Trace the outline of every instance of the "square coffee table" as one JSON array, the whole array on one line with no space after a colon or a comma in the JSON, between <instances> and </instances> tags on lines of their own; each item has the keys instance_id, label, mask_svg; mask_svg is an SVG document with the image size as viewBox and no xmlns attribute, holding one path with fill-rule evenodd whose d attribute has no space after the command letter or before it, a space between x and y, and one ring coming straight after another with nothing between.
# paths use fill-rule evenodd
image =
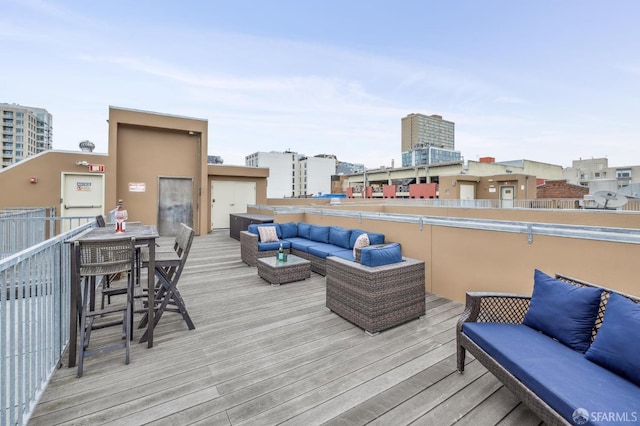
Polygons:
<instances>
[{"instance_id":1,"label":"square coffee table","mask_svg":"<svg viewBox=\"0 0 640 426\"><path fill-rule=\"evenodd\" d=\"M283 262L278 261L276 257L272 256L258 259L257 264L258 275L265 280L273 285L277 285L296 281L300 281L310 277L311 271L311 262L307 260L297 256L289 254L287 257L287 261Z\"/></svg>"}]
</instances>

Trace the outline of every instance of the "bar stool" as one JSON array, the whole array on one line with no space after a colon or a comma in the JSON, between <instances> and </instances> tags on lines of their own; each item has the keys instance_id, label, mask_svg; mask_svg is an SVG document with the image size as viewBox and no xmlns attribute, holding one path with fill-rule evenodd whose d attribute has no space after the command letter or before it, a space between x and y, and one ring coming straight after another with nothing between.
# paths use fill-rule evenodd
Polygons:
<instances>
[{"instance_id":1,"label":"bar stool","mask_svg":"<svg viewBox=\"0 0 640 426\"><path fill-rule=\"evenodd\" d=\"M132 333L133 277L135 254L135 238L129 237L119 237L93 241L75 241L74 246L74 251L79 269L80 282L83 283L80 328L80 341L78 347L78 368L77 377L81 377L83 373L83 362L85 357L120 349L126 349L125 363L129 364L130 352L130 342ZM127 302L123 305L114 305L104 309L94 310L95 301L93 301L96 277L101 276L107 276L127 272ZM92 330L122 324L124 342L104 346L89 350L89 343ZM122 313L122 319L94 324L95 318L118 313Z\"/></svg>"}]
</instances>

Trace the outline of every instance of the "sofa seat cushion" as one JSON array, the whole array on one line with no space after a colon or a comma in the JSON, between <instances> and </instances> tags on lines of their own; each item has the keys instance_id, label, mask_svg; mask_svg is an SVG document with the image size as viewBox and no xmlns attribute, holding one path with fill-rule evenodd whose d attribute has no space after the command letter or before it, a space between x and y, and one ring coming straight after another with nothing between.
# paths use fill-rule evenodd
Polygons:
<instances>
[{"instance_id":1,"label":"sofa seat cushion","mask_svg":"<svg viewBox=\"0 0 640 426\"><path fill-rule=\"evenodd\" d=\"M324 259L329 256L346 249L331 244L317 243L317 242L313 245L309 246L308 253L314 256Z\"/></svg>"},{"instance_id":2,"label":"sofa seat cushion","mask_svg":"<svg viewBox=\"0 0 640 426\"><path fill-rule=\"evenodd\" d=\"M291 247L291 243L285 240L279 240L281 241L271 242L258 242L258 251L264 251L279 250L281 244L283 245L283 249L288 249Z\"/></svg>"},{"instance_id":3,"label":"sofa seat cushion","mask_svg":"<svg viewBox=\"0 0 640 426\"><path fill-rule=\"evenodd\" d=\"M355 258L353 254L353 250L349 249L342 249L331 253L331 256L335 256L350 261L355 262Z\"/></svg>"},{"instance_id":4,"label":"sofa seat cushion","mask_svg":"<svg viewBox=\"0 0 640 426\"><path fill-rule=\"evenodd\" d=\"M599 422L598 413L625 413L629 416L640 408L640 388L628 380L586 359L584 355L529 327L519 324L493 323L464 323L463 332L500 364L572 424L574 411L580 408L592 413L591 424L612 424L606 421Z\"/></svg>"},{"instance_id":5,"label":"sofa seat cushion","mask_svg":"<svg viewBox=\"0 0 640 426\"><path fill-rule=\"evenodd\" d=\"M293 249L298 250L305 253L309 253L309 247L320 243L311 240L299 237L289 238L285 240L290 243L290 247Z\"/></svg>"}]
</instances>

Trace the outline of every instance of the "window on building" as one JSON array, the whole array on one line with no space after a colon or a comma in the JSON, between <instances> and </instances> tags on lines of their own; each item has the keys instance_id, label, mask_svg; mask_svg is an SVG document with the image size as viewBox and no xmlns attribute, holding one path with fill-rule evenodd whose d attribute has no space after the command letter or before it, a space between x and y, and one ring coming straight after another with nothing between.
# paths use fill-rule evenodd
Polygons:
<instances>
[{"instance_id":1,"label":"window on building","mask_svg":"<svg viewBox=\"0 0 640 426\"><path fill-rule=\"evenodd\" d=\"M631 169L619 169L617 170L616 171L616 177L619 178L630 178L631 176Z\"/></svg>"}]
</instances>

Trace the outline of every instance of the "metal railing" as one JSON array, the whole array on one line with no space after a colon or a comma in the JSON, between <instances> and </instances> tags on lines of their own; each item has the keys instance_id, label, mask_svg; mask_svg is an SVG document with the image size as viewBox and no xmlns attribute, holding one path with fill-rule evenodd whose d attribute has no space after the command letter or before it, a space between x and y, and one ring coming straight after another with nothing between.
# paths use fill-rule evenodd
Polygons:
<instances>
[{"instance_id":1,"label":"metal railing","mask_svg":"<svg viewBox=\"0 0 640 426\"><path fill-rule=\"evenodd\" d=\"M55 208L49 207L40 207L38 208L13 208L0 211L0 259L1 259L42 242L58 234L90 222L94 221L94 217L79 216L63 217L55 217Z\"/></svg>"},{"instance_id":2,"label":"metal railing","mask_svg":"<svg viewBox=\"0 0 640 426\"><path fill-rule=\"evenodd\" d=\"M70 267L70 247L64 241L96 224L94 218L86 218L85 224L0 260L0 381L0 426L26 424L51 377L58 366L69 339L70 291L71 274Z\"/></svg>"},{"instance_id":3,"label":"metal railing","mask_svg":"<svg viewBox=\"0 0 640 426\"><path fill-rule=\"evenodd\" d=\"M494 208L535 209L544 209L581 210L585 209L585 202L582 198L568 199L516 199L510 200L488 199L474 199L470 200L452 199L419 199L397 198L386 198L383 203L391 205L401 205L452 208L483 208L481 209ZM640 200L633 199L629 199L626 204L616 210L625 211L640 211ZM587 206L587 210L591 209Z\"/></svg>"}]
</instances>

